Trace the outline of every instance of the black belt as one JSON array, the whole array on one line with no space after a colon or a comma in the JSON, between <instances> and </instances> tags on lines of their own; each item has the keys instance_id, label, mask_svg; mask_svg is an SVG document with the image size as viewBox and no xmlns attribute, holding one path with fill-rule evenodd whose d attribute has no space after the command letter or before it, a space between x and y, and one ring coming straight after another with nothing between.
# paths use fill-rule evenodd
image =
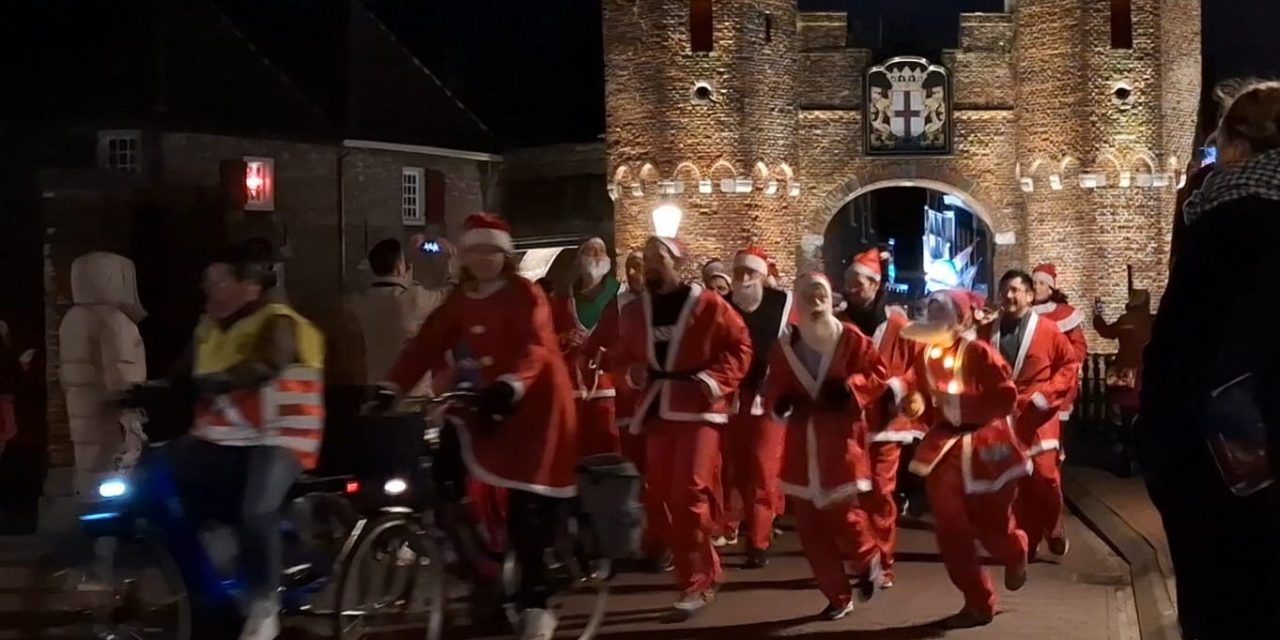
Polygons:
<instances>
[{"instance_id":1,"label":"black belt","mask_svg":"<svg viewBox=\"0 0 1280 640\"><path fill-rule=\"evenodd\" d=\"M695 379L698 371L688 372L677 372L649 369L648 376L651 381L668 380L677 380L690 381Z\"/></svg>"}]
</instances>

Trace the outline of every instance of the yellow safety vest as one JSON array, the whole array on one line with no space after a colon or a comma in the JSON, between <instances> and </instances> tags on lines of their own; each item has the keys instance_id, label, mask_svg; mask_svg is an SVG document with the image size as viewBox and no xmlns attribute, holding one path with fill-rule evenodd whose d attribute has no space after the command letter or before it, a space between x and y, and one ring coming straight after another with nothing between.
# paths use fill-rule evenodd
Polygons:
<instances>
[{"instance_id":1,"label":"yellow safety vest","mask_svg":"<svg viewBox=\"0 0 1280 640\"><path fill-rule=\"evenodd\" d=\"M297 362L285 367L276 378L255 389L234 391L200 403L197 409L193 435L221 445L236 446L282 446L296 453L306 469L314 468L318 459L324 426L323 378L324 340L322 333L305 318L284 304L270 303L224 330L217 321L205 315L196 328L193 373L198 376L225 371L251 357L262 330L270 319L283 316L295 322Z\"/></svg>"}]
</instances>

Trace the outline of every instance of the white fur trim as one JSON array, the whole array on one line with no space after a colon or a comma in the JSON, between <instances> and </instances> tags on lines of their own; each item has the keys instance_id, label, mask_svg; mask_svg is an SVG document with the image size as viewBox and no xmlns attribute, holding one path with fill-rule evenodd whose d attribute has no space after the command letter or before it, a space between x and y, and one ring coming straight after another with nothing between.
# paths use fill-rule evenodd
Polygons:
<instances>
[{"instance_id":1,"label":"white fur trim","mask_svg":"<svg viewBox=\"0 0 1280 640\"><path fill-rule=\"evenodd\" d=\"M508 253L514 253L514 247L511 236L508 232L496 229L484 228L465 230L460 240L460 245L464 248L477 245L491 245L499 247Z\"/></svg>"},{"instance_id":2,"label":"white fur trim","mask_svg":"<svg viewBox=\"0 0 1280 640\"><path fill-rule=\"evenodd\" d=\"M1030 402L1037 408L1042 411L1048 410L1051 406L1047 398L1042 393L1037 391L1030 398Z\"/></svg>"},{"instance_id":3,"label":"white fur trim","mask_svg":"<svg viewBox=\"0 0 1280 640\"><path fill-rule=\"evenodd\" d=\"M678 258L684 257L684 253L681 249L679 243L674 238L670 238L659 236L654 236L666 247L673 257Z\"/></svg>"},{"instance_id":4,"label":"white fur trim","mask_svg":"<svg viewBox=\"0 0 1280 640\"><path fill-rule=\"evenodd\" d=\"M1057 439L1043 439L1033 445L1027 452L1028 457L1034 456L1047 451L1061 450L1061 442Z\"/></svg>"},{"instance_id":5,"label":"white fur trim","mask_svg":"<svg viewBox=\"0 0 1280 640\"><path fill-rule=\"evenodd\" d=\"M767 261L755 255L746 253L739 253L735 256L734 263L734 267L745 267L756 271L766 275L768 274L768 265Z\"/></svg>"},{"instance_id":6,"label":"white fur trim","mask_svg":"<svg viewBox=\"0 0 1280 640\"><path fill-rule=\"evenodd\" d=\"M887 381L887 385L893 394L895 403L900 403L902 400L907 390L904 382L901 377L894 376Z\"/></svg>"},{"instance_id":7,"label":"white fur trim","mask_svg":"<svg viewBox=\"0 0 1280 640\"><path fill-rule=\"evenodd\" d=\"M1061 421L1066 421L1071 419L1073 412L1074 407L1069 407L1064 410L1059 410L1058 416Z\"/></svg>"},{"instance_id":8,"label":"white fur trim","mask_svg":"<svg viewBox=\"0 0 1280 640\"><path fill-rule=\"evenodd\" d=\"M712 398L717 399L723 397L724 393L719 384L708 374L704 370L694 375L695 378L703 383L711 393Z\"/></svg>"},{"instance_id":9,"label":"white fur trim","mask_svg":"<svg viewBox=\"0 0 1280 640\"><path fill-rule=\"evenodd\" d=\"M1083 321L1083 314L1078 310L1074 310L1071 314L1061 320L1057 321L1057 326L1062 333L1066 333L1078 327Z\"/></svg>"},{"instance_id":10,"label":"white fur trim","mask_svg":"<svg viewBox=\"0 0 1280 640\"><path fill-rule=\"evenodd\" d=\"M1031 273L1033 280L1046 284L1052 288L1056 288L1056 279L1047 273L1040 271Z\"/></svg>"},{"instance_id":11,"label":"white fur trim","mask_svg":"<svg viewBox=\"0 0 1280 640\"><path fill-rule=\"evenodd\" d=\"M459 437L460 450L464 461L472 477L484 483L509 489L519 490L555 498L570 498L577 495L577 488L576 484L563 487L555 487L525 483L504 478L493 473L480 465L473 452L471 438L468 427L460 420L455 422L456 430Z\"/></svg>"},{"instance_id":12,"label":"white fur trim","mask_svg":"<svg viewBox=\"0 0 1280 640\"><path fill-rule=\"evenodd\" d=\"M851 267L850 270L856 273L872 279L878 282L881 280L882 276L881 274L860 263L855 262Z\"/></svg>"},{"instance_id":13,"label":"white fur trim","mask_svg":"<svg viewBox=\"0 0 1280 640\"><path fill-rule=\"evenodd\" d=\"M1023 465L1012 467L993 480L979 480L973 477L972 468L972 457L973 453L972 434L965 434L962 438L962 473L966 494L977 494L996 493L1011 481L1030 475L1034 466L1030 459L1024 461Z\"/></svg>"},{"instance_id":14,"label":"white fur trim","mask_svg":"<svg viewBox=\"0 0 1280 640\"><path fill-rule=\"evenodd\" d=\"M1015 361L1012 365L1013 371L1013 378L1016 381L1022 369L1028 351L1034 336L1039 320L1039 314L1033 312L1030 317ZM991 337L990 344L998 349L1000 344L1001 335L1000 328L1000 320L998 317L993 323L993 327Z\"/></svg>"},{"instance_id":15,"label":"white fur trim","mask_svg":"<svg viewBox=\"0 0 1280 640\"><path fill-rule=\"evenodd\" d=\"M631 422L629 429L632 434L639 434L642 430L644 419L653 403L658 402L657 417L666 420L680 422L703 422L713 424L727 424L729 420L727 413L697 413L673 411L670 407L670 391L672 380L660 380L655 382L651 381L635 410L636 419ZM672 331L671 339L668 344L665 366L659 367L656 357L653 337L652 298L648 292L643 292L640 297L646 326L646 344L649 366L655 369L670 371L674 365L692 313L696 307L704 288L700 283L690 283L690 291Z\"/></svg>"},{"instance_id":16,"label":"white fur trim","mask_svg":"<svg viewBox=\"0 0 1280 640\"><path fill-rule=\"evenodd\" d=\"M891 443L910 444L915 442L924 438L925 432L917 430L885 430L871 435L870 441L874 443Z\"/></svg>"}]
</instances>

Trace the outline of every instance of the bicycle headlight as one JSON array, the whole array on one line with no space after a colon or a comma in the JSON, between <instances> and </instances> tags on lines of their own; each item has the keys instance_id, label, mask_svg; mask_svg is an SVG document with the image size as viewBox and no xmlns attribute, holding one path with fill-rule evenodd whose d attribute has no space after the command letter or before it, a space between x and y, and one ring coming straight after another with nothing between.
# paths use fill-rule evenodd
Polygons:
<instances>
[{"instance_id":1,"label":"bicycle headlight","mask_svg":"<svg viewBox=\"0 0 1280 640\"><path fill-rule=\"evenodd\" d=\"M127 482L119 478L113 478L102 481L98 486L97 491L99 496L107 499L120 497L126 494L129 488Z\"/></svg>"},{"instance_id":2,"label":"bicycle headlight","mask_svg":"<svg viewBox=\"0 0 1280 640\"><path fill-rule=\"evenodd\" d=\"M383 488L385 494L389 496L397 496L406 492L408 488L407 482L403 479L399 478L391 478L384 483Z\"/></svg>"}]
</instances>

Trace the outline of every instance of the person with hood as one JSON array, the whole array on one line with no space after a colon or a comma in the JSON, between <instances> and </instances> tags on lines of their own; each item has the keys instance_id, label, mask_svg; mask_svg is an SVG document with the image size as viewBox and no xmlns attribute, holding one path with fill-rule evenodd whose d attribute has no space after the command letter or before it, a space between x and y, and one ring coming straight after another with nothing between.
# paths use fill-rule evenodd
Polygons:
<instances>
[{"instance_id":1,"label":"person with hood","mask_svg":"<svg viewBox=\"0 0 1280 640\"><path fill-rule=\"evenodd\" d=\"M906 374L920 354L920 345L902 337L902 331L908 324L906 313L898 307L887 307L882 279L888 255L873 247L856 255L845 275L846 291L845 318L871 340L887 369L890 391L865 407L866 421L869 428L869 451L873 474L873 490L860 498L861 507L868 513L872 530L876 538L883 570L880 587L891 588L894 584L893 561L896 544L898 508L896 496L902 448L923 438L925 429L921 423L900 414L896 409L900 398L895 395L901 387L895 380Z\"/></svg>"},{"instance_id":2,"label":"person with hood","mask_svg":"<svg viewBox=\"0 0 1280 640\"><path fill-rule=\"evenodd\" d=\"M719 258L714 258L703 265L701 272L702 281L706 288L722 296L726 296L730 294L732 287L732 279L730 274L723 261Z\"/></svg>"},{"instance_id":3,"label":"person with hood","mask_svg":"<svg viewBox=\"0 0 1280 640\"><path fill-rule=\"evenodd\" d=\"M479 416L504 416L500 421L482 419L450 431L447 456L462 460L464 472L486 484L508 489L508 533L520 574L513 602L520 617L519 632L523 640L551 640L558 622L548 603L553 588L545 556L556 540L556 528L577 491L578 427L573 385L554 331L551 307L538 285L518 275L510 226L495 214L477 213L466 218L461 243L461 284L423 324L417 336L407 344L383 383L393 394L412 388L424 373L452 362L459 376L473 375L480 389L477 407Z\"/></svg>"},{"instance_id":4,"label":"person with hood","mask_svg":"<svg viewBox=\"0 0 1280 640\"><path fill-rule=\"evenodd\" d=\"M711 603L723 575L720 559L710 540L722 506L718 504L721 430L729 421L729 401L749 368L752 352L748 330L740 317L722 296L699 285L680 282L678 267L687 255L677 239L653 236L644 245L645 291L638 304L631 304L622 312L617 357L612 359L616 377L635 389L641 396L630 430L646 435L646 472L649 523L657 523L659 539L673 552L677 584L681 592L669 616L674 620L688 619Z\"/></svg>"},{"instance_id":5,"label":"person with hood","mask_svg":"<svg viewBox=\"0 0 1280 640\"><path fill-rule=\"evenodd\" d=\"M1137 433L1140 462L1152 501L1161 515L1177 580L1177 607L1184 637L1190 640L1249 640L1280 637L1280 498L1280 484L1251 483L1242 494L1229 487L1226 477L1238 470L1231 459L1216 456L1208 443L1221 436L1219 420L1206 417L1226 410L1256 417L1248 422L1264 425L1266 446L1245 459L1257 461L1259 478L1276 477L1280 467L1280 398L1273 390L1280 387L1280 344L1267 333L1249 330L1247 326L1263 326L1270 314L1267 293L1273 286L1275 239L1280 237L1280 82L1257 82L1242 90L1227 107L1218 127L1219 163L1181 212L1186 225L1144 356Z\"/></svg>"},{"instance_id":6,"label":"person with hood","mask_svg":"<svg viewBox=\"0 0 1280 640\"><path fill-rule=\"evenodd\" d=\"M1027 536L1016 525L1012 509L1019 479L1030 473L1030 463L1009 420L1019 398L1009 365L992 344L964 337L973 322L974 297L965 290L947 290L930 295L923 318L904 327L903 336L924 346L909 374L899 379L904 392L900 410L910 418L922 418L930 428L918 446L909 467L912 472L925 478L928 499L936 520L935 531L940 553L952 583L964 594L964 607L945 624L952 628L983 626L994 620L997 596L975 548L979 542L996 562L1004 566L1004 585L1013 592L1023 587L1027 578Z\"/></svg>"},{"instance_id":7,"label":"person with hood","mask_svg":"<svg viewBox=\"0 0 1280 640\"><path fill-rule=\"evenodd\" d=\"M1060 410L1075 393L1080 363L1068 339L1048 317L1032 312L1033 276L1022 271L1012 270L1002 276L1000 283L1001 307L997 317L979 330L979 337L994 347L1011 367L1018 394L1014 415L1015 430L1033 464L1032 474L1020 482L1015 508L1019 525L1027 534L1030 555L1034 559L1041 541L1046 541L1050 552L1057 556L1065 555L1070 547L1063 521L1064 507L1060 468L1061 430Z\"/></svg>"},{"instance_id":8,"label":"person with hood","mask_svg":"<svg viewBox=\"0 0 1280 640\"><path fill-rule=\"evenodd\" d=\"M1150 292L1144 289L1132 289L1124 312L1112 323L1106 322L1101 299L1096 299L1094 304L1093 327L1101 338L1118 341L1118 349L1114 362L1107 368L1106 381L1109 397L1126 415L1135 415L1139 407L1138 396L1141 388L1143 351L1151 338L1151 330L1154 318L1150 308Z\"/></svg>"},{"instance_id":9,"label":"person with hood","mask_svg":"<svg viewBox=\"0 0 1280 640\"><path fill-rule=\"evenodd\" d=\"M596 454L619 453L620 443L616 424L615 383L603 358L615 339L603 334L617 328L616 319L605 320L606 316L616 316L619 311L617 298L620 285L613 273L613 266L602 238L594 237L583 242L578 248L577 265L578 277L570 292L552 294L550 301L554 328L559 339L561 349L574 381L579 427L579 457L585 457Z\"/></svg>"},{"instance_id":10,"label":"person with hood","mask_svg":"<svg viewBox=\"0 0 1280 640\"><path fill-rule=\"evenodd\" d=\"M824 620L838 620L853 610L853 592L845 567L846 561L856 568L859 601L870 599L880 578L879 547L864 512L858 508L859 495L872 490L870 461L865 447L866 414L864 408L876 402L885 390L887 371L871 339L851 324L841 322L832 314L832 288L825 274L811 273L797 279L795 290L798 312L796 321L772 347L767 391L774 418L786 425L781 487L790 497L803 550L828 605L818 615Z\"/></svg>"},{"instance_id":11,"label":"person with hood","mask_svg":"<svg viewBox=\"0 0 1280 640\"><path fill-rule=\"evenodd\" d=\"M763 401L764 380L773 346L786 327L792 314L792 297L789 293L763 286L768 270L768 256L760 247L750 247L737 253L734 259L732 292L727 300L747 325L752 347L751 364L730 406L733 411L723 437L724 451L723 473L727 519L723 526L725 539L717 539L717 543L730 544L737 539L740 520L745 520L747 528L746 569L759 568L768 565L768 549L772 541L774 519L782 513L783 502L778 483L784 432L780 424L765 412ZM731 508L730 495L735 491L741 501L741 512Z\"/></svg>"},{"instance_id":12,"label":"person with hood","mask_svg":"<svg viewBox=\"0 0 1280 640\"><path fill-rule=\"evenodd\" d=\"M147 315L138 298L134 263L127 258L108 252L92 252L76 258L71 267L72 306L65 315L59 329L59 379L65 395L76 469L76 491L82 495L92 495L100 477L137 457L143 445L142 420L139 411L114 407L108 400L147 380L145 349L137 324Z\"/></svg>"}]
</instances>

